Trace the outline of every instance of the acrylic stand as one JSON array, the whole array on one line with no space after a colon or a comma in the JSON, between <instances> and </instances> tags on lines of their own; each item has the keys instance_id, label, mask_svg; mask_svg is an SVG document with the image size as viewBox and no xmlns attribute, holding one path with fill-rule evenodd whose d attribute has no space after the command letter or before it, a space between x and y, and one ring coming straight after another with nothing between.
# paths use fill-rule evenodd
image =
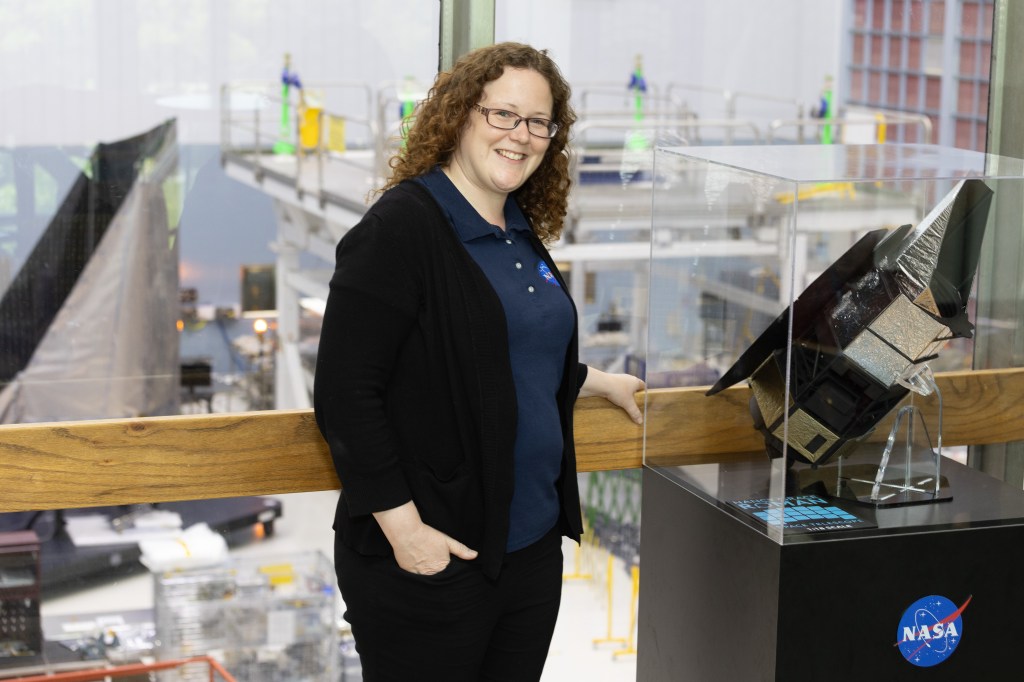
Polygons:
<instances>
[{"instance_id":1,"label":"acrylic stand","mask_svg":"<svg viewBox=\"0 0 1024 682\"><path fill-rule=\"evenodd\" d=\"M837 465L836 496L879 507L929 503L952 499L952 493L946 479L941 476L942 397L929 366L925 363L914 367L897 381L911 391L909 403L899 408L877 466L870 464L844 464L844 458L840 458ZM914 402L915 395L926 396L935 394L938 404L936 443L933 447L921 407Z\"/></svg>"}]
</instances>

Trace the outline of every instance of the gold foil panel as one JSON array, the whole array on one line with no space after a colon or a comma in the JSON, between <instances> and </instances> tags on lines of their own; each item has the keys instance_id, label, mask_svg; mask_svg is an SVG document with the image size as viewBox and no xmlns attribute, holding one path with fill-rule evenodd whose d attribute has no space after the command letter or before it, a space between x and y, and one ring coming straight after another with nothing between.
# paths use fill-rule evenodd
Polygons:
<instances>
[{"instance_id":1,"label":"gold foil panel","mask_svg":"<svg viewBox=\"0 0 1024 682\"><path fill-rule=\"evenodd\" d=\"M896 383L896 378L902 375L907 366L911 364L910 359L899 353L868 330L863 330L848 347L844 349L844 353L850 360L885 386L890 387Z\"/></svg>"},{"instance_id":2,"label":"gold foil panel","mask_svg":"<svg viewBox=\"0 0 1024 682\"><path fill-rule=\"evenodd\" d=\"M803 410L797 409L790 416L788 422L788 446L794 449L813 463L825 454L838 441L838 436ZM779 424L772 432L779 440L783 440L785 424ZM816 441L818 446L812 450L807 447Z\"/></svg>"},{"instance_id":3,"label":"gold foil panel","mask_svg":"<svg viewBox=\"0 0 1024 682\"><path fill-rule=\"evenodd\" d=\"M869 328L901 353L911 359L916 359L922 356L945 327L918 307L904 296L898 296L871 324Z\"/></svg>"},{"instance_id":4,"label":"gold foil panel","mask_svg":"<svg viewBox=\"0 0 1024 682\"><path fill-rule=\"evenodd\" d=\"M917 297L914 301L915 304L930 311L937 316L940 314L931 291L930 288L925 288Z\"/></svg>"},{"instance_id":5,"label":"gold foil panel","mask_svg":"<svg viewBox=\"0 0 1024 682\"><path fill-rule=\"evenodd\" d=\"M785 383L772 354L751 375L749 382L757 404L765 424L769 428L783 417L786 402L785 397Z\"/></svg>"}]
</instances>

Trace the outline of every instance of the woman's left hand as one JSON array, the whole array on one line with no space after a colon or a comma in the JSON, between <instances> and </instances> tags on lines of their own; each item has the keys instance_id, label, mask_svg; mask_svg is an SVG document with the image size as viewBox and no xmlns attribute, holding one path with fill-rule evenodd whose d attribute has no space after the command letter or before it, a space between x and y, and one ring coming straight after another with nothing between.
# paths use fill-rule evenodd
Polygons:
<instances>
[{"instance_id":1,"label":"woman's left hand","mask_svg":"<svg viewBox=\"0 0 1024 682\"><path fill-rule=\"evenodd\" d=\"M640 379L628 374L612 374L603 372L592 367L588 367L586 379L583 384L580 393L580 397L596 396L603 397L624 410L633 422L639 425L643 423L643 415L636 402L635 394L645 389L645 383Z\"/></svg>"}]
</instances>

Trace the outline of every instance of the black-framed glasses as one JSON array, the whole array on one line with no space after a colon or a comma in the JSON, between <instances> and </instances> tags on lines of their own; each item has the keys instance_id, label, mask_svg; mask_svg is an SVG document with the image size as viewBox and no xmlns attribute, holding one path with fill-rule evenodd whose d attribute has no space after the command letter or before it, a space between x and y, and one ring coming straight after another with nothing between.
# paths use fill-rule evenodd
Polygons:
<instances>
[{"instance_id":1,"label":"black-framed glasses","mask_svg":"<svg viewBox=\"0 0 1024 682\"><path fill-rule=\"evenodd\" d=\"M477 104L472 107L483 114L488 124L497 129L508 130L516 129L520 122L525 120L530 134L540 138L549 139L554 137L558 129L558 124L550 120L542 118L532 118L522 117L508 110L487 108Z\"/></svg>"}]
</instances>

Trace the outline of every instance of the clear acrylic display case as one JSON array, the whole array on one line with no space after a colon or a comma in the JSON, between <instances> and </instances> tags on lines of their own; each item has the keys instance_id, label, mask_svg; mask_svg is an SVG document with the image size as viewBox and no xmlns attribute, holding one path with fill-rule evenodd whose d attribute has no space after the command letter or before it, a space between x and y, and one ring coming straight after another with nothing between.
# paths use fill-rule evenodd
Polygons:
<instances>
[{"instance_id":1,"label":"clear acrylic display case","mask_svg":"<svg viewBox=\"0 0 1024 682\"><path fill-rule=\"evenodd\" d=\"M154 607L156 626L156 653L158 660L173 660L211 653L239 680L258 682L284 679L294 682L332 682L338 679L338 635L333 563L320 551L304 551L287 556L237 557L223 564L186 570L168 570L154 575ZM183 682L212 679L201 665L190 665L180 671L162 674L164 682Z\"/></svg>"},{"instance_id":2,"label":"clear acrylic display case","mask_svg":"<svg viewBox=\"0 0 1024 682\"><path fill-rule=\"evenodd\" d=\"M908 240L934 219L958 221L964 209L954 198L975 189L991 196L966 208L973 216L966 243L984 233L976 268L969 257L957 267L972 273L961 308L975 329L961 327L951 333L921 311L927 292L914 301L895 295L895 307L868 310L878 303L868 295L844 299L856 314L847 323L871 328L872 347L864 352L846 338L836 344L858 373L882 376L883 389L914 378L888 366L892 346L909 355L910 366L939 373L982 366L988 369L1013 366L1013 348L1019 347L1019 320L999 317L1001 308L983 297L1000 297L995 242L1021 228L1022 160L932 145L781 145L777 146L661 147L655 150L646 376L649 389L671 389L723 381L754 395L749 423L768 422L762 432L777 435L756 453L709 452L700 457L672 457L673 443L657 442L668 434L685 434L690 414L648 408L644 450L646 466L713 502L781 544L822 538L833 532L875 532L928 519L939 524L938 501L909 505L861 504L838 498L834 469L859 462L868 469L847 469L846 476L873 476L882 457L885 435L900 407L938 400L942 395L890 392L860 424L877 422L869 437L844 439L819 461L802 446L810 441L812 450L835 435L829 421L822 429L794 397L802 380L797 369L823 360L820 352L808 361L800 329L835 325L838 316L823 292L859 288L884 254L880 242L893 233ZM952 462L942 476L967 462L967 448L945 448L935 461ZM920 268L950 258L925 236ZM818 395L819 407L828 402L838 422L855 407ZM934 417L923 428L934 449L940 446L941 433ZM898 441L893 453L892 472L904 466ZM877 332L885 309L892 339ZM995 509L977 512L980 524L989 521ZM861 378L852 391L869 391ZM742 356L747 364L728 374ZM763 359L775 367L765 377ZM703 399L722 401L725 391ZM751 443L746 432L737 442ZM759 381L749 379L757 368Z\"/></svg>"}]
</instances>

